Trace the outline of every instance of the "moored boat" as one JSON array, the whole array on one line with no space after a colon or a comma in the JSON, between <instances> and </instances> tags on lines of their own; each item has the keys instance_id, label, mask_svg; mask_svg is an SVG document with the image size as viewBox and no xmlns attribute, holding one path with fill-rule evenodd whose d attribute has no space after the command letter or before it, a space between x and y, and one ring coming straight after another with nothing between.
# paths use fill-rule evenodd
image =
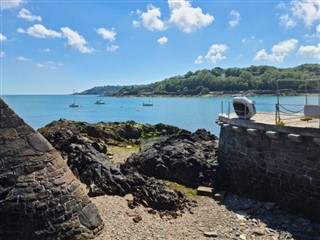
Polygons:
<instances>
[{"instance_id":1,"label":"moored boat","mask_svg":"<svg viewBox=\"0 0 320 240\"><path fill-rule=\"evenodd\" d=\"M146 106L153 106L153 103L151 102L143 102L143 104L141 105Z\"/></svg>"},{"instance_id":2,"label":"moored boat","mask_svg":"<svg viewBox=\"0 0 320 240\"><path fill-rule=\"evenodd\" d=\"M101 99L98 100L94 103L100 105L105 104L105 102Z\"/></svg>"},{"instance_id":3,"label":"moored boat","mask_svg":"<svg viewBox=\"0 0 320 240\"><path fill-rule=\"evenodd\" d=\"M68 107L75 108L79 107L79 105L75 103L75 94L73 89L73 103L68 105L70 106Z\"/></svg>"},{"instance_id":4,"label":"moored boat","mask_svg":"<svg viewBox=\"0 0 320 240\"><path fill-rule=\"evenodd\" d=\"M69 107L75 108L80 106L74 102L71 104L69 104Z\"/></svg>"}]
</instances>

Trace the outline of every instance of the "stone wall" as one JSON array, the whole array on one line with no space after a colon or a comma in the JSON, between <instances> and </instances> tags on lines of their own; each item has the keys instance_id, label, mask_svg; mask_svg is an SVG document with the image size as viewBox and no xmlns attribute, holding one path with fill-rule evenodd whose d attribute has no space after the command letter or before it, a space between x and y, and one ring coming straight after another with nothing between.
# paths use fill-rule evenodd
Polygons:
<instances>
[{"instance_id":1,"label":"stone wall","mask_svg":"<svg viewBox=\"0 0 320 240\"><path fill-rule=\"evenodd\" d=\"M261 201L272 201L278 203L284 207L292 209L316 221L320 221L320 129L289 127L263 124L239 119L230 119L220 116L217 122L221 127L219 150L219 163L223 174L225 187L234 192L248 196Z\"/></svg>"},{"instance_id":2,"label":"stone wall","mask_svg":"<svg viewBox=\"0 0 320 240\"><path fill-rule=\"evenodd\" d=\"M43 136L35 131L29 126L11 110L0 97L0 239L80 239L91 238L104 226L96 207L91 202L80 186L79 182L68 167L65 161L61 156L47 141Z\"/></svg>"}]
</instances>

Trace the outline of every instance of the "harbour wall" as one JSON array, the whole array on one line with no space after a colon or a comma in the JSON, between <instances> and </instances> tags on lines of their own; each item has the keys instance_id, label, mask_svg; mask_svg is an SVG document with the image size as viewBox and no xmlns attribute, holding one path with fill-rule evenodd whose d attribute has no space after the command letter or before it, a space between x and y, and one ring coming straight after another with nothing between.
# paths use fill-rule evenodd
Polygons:
<instances>
[{"instance_id":1,"label":"harbour wall","mask_svg":"<svg viewBox=\"0 0 320 240\"><path fill-rule=\"evenodd\" d=\"M219 163L222 174L225 187L229 190L261 201L270 201L275 202L286 208L292 209L299 213L316 221L320 221L320 129L312 128L301 128L257 123L253 121L234 118L231 119L221 115L216 122L221 126L219 149Z\"/></svg>"}]
</instances>

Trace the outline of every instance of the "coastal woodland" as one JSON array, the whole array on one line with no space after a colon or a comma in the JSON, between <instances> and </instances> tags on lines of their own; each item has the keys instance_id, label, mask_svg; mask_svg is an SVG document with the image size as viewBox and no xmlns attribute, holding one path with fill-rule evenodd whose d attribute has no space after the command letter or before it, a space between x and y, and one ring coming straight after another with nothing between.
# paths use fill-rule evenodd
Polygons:
<instances>
[{"instance_id":1,"label":"coastal woodland","mask_svg":"<svg viewBox=\"0 0 320 240\"><path fill-rule=\"evenodd\" d=\"M243 91L258 94L274 94L277 89L277 80L288 80L288 83L282 83L282 88L291 89L298 93L307 89L310 91L316 91L319 84L315 81L306 81L311 79L316 80L320 78L320 64L304 64L299 66L290 68L278 68L271 66L252 66L245 68L227 68L225 69L218 67L211 69L198 70L194 72L190 71L181 76L176 76L157 82L145 85L119 86L110 86L94 87L79 94L95 94L107 96L160 96L198 96L212 94L216 95L221 94L231 94Z\"/></svg>"}]
</instances>

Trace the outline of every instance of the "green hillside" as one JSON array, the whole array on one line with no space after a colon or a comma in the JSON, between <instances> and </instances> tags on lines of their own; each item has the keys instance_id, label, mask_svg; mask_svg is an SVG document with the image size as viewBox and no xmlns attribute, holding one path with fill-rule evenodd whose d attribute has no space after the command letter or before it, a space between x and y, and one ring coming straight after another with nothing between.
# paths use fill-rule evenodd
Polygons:
<instances>
[{"instance_id":1,"label":"green hillside","mask_svg":"<svg viewBox=\"0 0 320 240\"><path fill-rule=\"evenodd\" d=\"M217 67L210 70L206 69L200 70L193 72L189 71L185 75L172 77L155 83L144 85L122 87L116 91L107 93L106 95L113 96L144 96L148 95L157 96L195 96L220 93L236 93L242 91L252 91L259 94L275 93L277 85L276 83L278 79L302 80L300 81L287 83L287 85L282 83L282 88L289 88L298 91L304 91L306 87L310 90L317 90L317 82L308 82L306 86L306 79L320 79L320 64L304 64L299 66L291 68L279 68L268 66L251 66L247 68L229 68L225 69Z\"/></svg>"},{"instance_id":2,"label":"green hillside","mask_svg":"<svg viewBox=\"0 0 320 240\"><path fill-rule=\"evenodd\" d=\"M114 86L109 85L105 86L102 86L94 87L90 89L84 91L80 93L76 93L79 95L97 95L104 96L110 95L124 88L124 86Z\"/></svg>"}]
</instances>

